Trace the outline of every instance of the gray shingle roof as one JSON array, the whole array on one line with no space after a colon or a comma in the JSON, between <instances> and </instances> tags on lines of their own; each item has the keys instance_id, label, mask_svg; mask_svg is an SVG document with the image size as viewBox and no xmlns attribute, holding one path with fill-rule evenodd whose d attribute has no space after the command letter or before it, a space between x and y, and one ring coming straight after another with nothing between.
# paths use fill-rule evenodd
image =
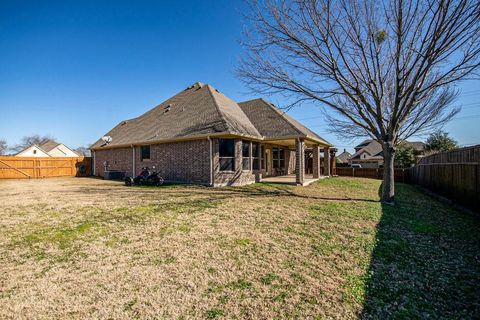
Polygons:
<instances>
[{"instance_id":1,"label":"gray shingle roof","mask_svg":"<svg viewBox=\"0 0 480 320\"><path fill-rule=\"evenodd\" d=\"M60 143L57 142L52 140L47 140L47 141L40 145L39 147L43 150L47 152L49 152L60 144Z\"/></svg>"},{"instance_id":2,"label":"gray shingle roof","mask_svg":"<svg viewBox=\"0 0 480 320\"><path fill-rule=\"evenodd\" d=\"M287 114L276 107L274 105L263 99L256 99L238 103L240 106L263 137L264 136L266 139L279 138L283 136L287 137L296 136L304 136L312 138L326 145L331 145L331 144L311 130L307 128Z\"/></svg>"},{"instance_id":3,"label":"gray shingle roof","mask_svg":"<svg viewBox=\"0 0 480 320\"><path fill-rule=\"evenodd\" d=\"M258 99L239 104L224 95L210 85L198 82L140 116L132 119L121 122L105 135L113 137L108 147L123 146L135 144L181 139L185 139L216 134L231 134L261 139L265 136L286 136L299 135L308 136L326 144L328 143L287 115L283 114L277 109L264 101ZM96 149L107 146L103 140L99 139L91 148ZM269 126L273 128L268 133L264 129ZM261 116L264 120L258 120Z\"/></svg>"},{"instance_id":4,"label":"gray shingle roof","mask_svg":"<svg viewBox=\"0 0 480 320\"><path fill-rule=\"evenodd\" d=\"M349 158L352 156L350 153L345 150L342 153L337 156L337 160L338 159L340 163L347 163Z\"/></svg>"},{"instance_id":5,"label":"gray shingle roof","mask_svg":"<svg viewBox=\"0 0 480 320\"><path fill-rule=\"evenodd\" d=\"M369 139L371 140L366 140L361 143L354 148L358 149L356 148L361 148L350 157L354 159L359 157L361 153L366 152L370 157L381 156L382 151L382 145L378 142L375 140L373 140Z\"/></svg>"}]
</instances>

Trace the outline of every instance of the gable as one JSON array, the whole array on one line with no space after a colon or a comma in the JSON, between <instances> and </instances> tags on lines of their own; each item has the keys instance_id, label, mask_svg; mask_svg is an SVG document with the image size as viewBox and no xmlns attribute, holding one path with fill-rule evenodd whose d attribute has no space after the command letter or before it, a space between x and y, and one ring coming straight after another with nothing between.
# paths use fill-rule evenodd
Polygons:
<instances>
[{"instance_id":1,"label":"gable","mask_svg":"<svg viewBox=\"0 0 480 320\"><path fill-rule=\"evenodd\" d=\"M284 112L280 110L268 102L262 99L255 99L250 101L240 102L239 105L262 136L266 138L276 138L298 136L308 137L318 141L326 145L332 145L322 138L314 132L307 128Z\"/></svg>"},{"instance_id":2,"label":"gable","mask_svg":"<svg viewBox=\"0 0 480 320\"><path fill-rule=\"evenodd\" d=\"M39 147L37 145L33 145L21 151L14 156L21 157L49 157L51 156Z\"/></svg>"}]
</instances>

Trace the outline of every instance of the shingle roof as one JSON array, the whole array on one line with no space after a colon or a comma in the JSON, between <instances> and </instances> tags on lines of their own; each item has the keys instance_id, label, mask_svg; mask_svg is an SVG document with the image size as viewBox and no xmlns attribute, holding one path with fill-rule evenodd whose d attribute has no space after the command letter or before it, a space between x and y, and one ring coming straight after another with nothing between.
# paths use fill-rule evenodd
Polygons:
<instances>
[{"instance_id":1,"label":"shingle roof","mask_svg":"<svg viewBox=\"0 0 480 320\"><path fill-rule=\"evenodd\" d=\"M288 137L301 135L312 138L326 145L331 145L331 144L311 130L307 128L284 112L280 110L272 104L262 99L249 100L238 104L246 114L250 120L260 133L263 136L267 139L270 138L279 138L283 136Z\"/></svg>"},{"instance_id":2,"label":"shingle roof","mask_svg":"<svg viewBox=\"0 0 480 320\"><path fill-rule=\"evenodd\" d=\"M205 135L223 132L228 133L259 137L258 132L235 102L225 96L209 85L198 82L140 116L136 118L121 122L105 135L112 136L112 141L107 145L112 146L126 145L134 143L143 143L180 138L186 138L201 135ZM91 148L98 148L106 145L100 138Z\"/></svg>"},{"instance_id":3,"label":"shingle roof","mask_svg":"<svg viewBox=\"0 0 480 320\"><path fill-rule=\"evenodd\" d=\"M349 158L352 156L350 153L345 150L342 153L337 156L337 160L338 159L340 163L347 163Z\"/></svg>"},{"instance_id":4,"label":"shingle roof","mask_svg":"<svg viewBox=\"0 0 480 320\"><path fill-rule=\"evenodd\" d=\"M274 130L267 132L273 136L286 135L301 135L308 136L328 144L327 142L288 116L283 114L274 107L265 102L258 104L259 99L239 104L224 95L210 85L198 82L140 116L129 120L122 121L105 135L113 137L107 147L123 146L134 144L154 142L168 140L185 139L214 134L228 134L244 136L261 139L266 135L264 128L270 122ZM107 146L103 140L99 139L91 148L96 149ZM259 121L259 115L265 119ZM257 115L257 106L260 111Z\"/></svg>"},{"instance_id":5,"label":"shingle roof","mask_svg":"<svg viewBox=\"0 0 480 320\"><path fill-rule=\"evenodd\" d=\"M358 158L361 153L366 152L372 157L383 158L383 152L381 144L375 140L370 139L362 142L354 148L359 150L353 154L351 159ZM407 144L411 146L418 151L423 151L425 147L425 143L417 141L415 142L403 141Z\"/></svg>"},{"instance_id":6,"label":"shingle roof","mask_svg":"<svg viewBox=\"0 0 480 320\"><path fill-rule=\"evenodd\" d=\"M57 142L52 140L47 140L47 141L40 145L39 147L43 150L47 152L49 152L59 145L60 143Z\"/></svg>"},{"instance_id":7,"label":"shingle roof","mask_svg":"<svg viewBox=\"0 0 480 320\"><path fill-rule=\"evenodd\" d=\"M378 141L374 140L369 139L371 140L366 140L355 147L357 148L361 148L351 156L352 159L357 158L361 153L366 152L370 157L381 156L382 150L382 146Z\"/></svg>"}]
</instances>

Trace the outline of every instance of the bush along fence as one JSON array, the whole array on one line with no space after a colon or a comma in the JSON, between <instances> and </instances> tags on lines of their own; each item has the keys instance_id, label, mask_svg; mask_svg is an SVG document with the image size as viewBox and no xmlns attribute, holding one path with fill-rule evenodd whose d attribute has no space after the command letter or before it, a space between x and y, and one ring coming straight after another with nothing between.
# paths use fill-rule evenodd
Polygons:
<instances>
[{"instance_id":1,"label":"bush along fence","mask_svg":"<svg viewBox=\"0 0 480 320\"><path fill-rule=\"evenodd\" d=\"M55 177L68 176L85 177L91 175L91 157L65 158L67 157L26 157L4 156L0 156L0 179L25 179L38 178Z\"/></svg>"},{"instance_id":2,"label":"bush along fence","mask_svg":"<svg viewBox=\"0 0 480 320\"><path fill-rule=\"evenodd\" d=\"M422 158L416 166L408 169L408 172L411 183L417 184L443 196L454 201L459 204L469 207L480 213L480 144L472 147L468 147L440 153Z\"/></svg>"}]
</instances>

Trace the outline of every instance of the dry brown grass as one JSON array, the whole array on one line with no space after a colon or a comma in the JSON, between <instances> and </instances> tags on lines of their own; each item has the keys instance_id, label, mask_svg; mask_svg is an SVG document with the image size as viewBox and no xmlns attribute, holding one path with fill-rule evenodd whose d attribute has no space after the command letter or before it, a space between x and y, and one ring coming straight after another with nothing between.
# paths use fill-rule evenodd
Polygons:
<instances>
[{"instance_id":1,"label":"dry brown grass","mask_svg":"<svg viewBox=\"0 0 480 320\"><path fill-rule=\"evenodd\" d=\"M67 178L29 181L0 181L0 318L113 318L167 318L182 319L205 318L269 319L276 318L355 318L360 316L365 302L366 281L358 283L368 272L376 239L376 227L382 215L382 208L377 201L379 182L374 180L340 178L321 181L307 188L267 185L215 189L192 186L168 186L160 188L126 188L121 183L85 178Z\"/></svg>"}]
</instances>

